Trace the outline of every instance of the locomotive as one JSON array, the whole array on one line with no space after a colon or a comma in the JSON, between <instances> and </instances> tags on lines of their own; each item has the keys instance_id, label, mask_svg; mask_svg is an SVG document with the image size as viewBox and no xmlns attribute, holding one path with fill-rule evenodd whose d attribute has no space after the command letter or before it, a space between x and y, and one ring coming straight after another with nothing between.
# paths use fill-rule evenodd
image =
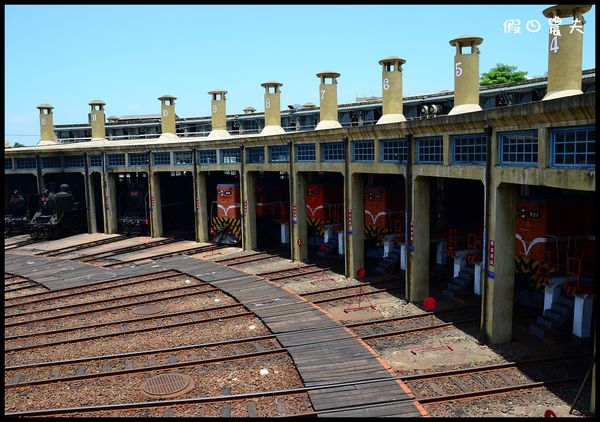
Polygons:
<instances>
[{"instance_id":1,"label":"locomotive","mask_svg":"<svg viewBox=\"0 0 600 422\"><path fill-rule=\"evenodd\" d=\"M211 226L210 231L211 241L217 243L235 245L239 243L241 238L241 216L239 184L218 184L216 188L218 199L211 204ZM256 186L256 222L257 230L261 235L261 241L275 244L277 237L276 224L289 223L289 202L283 199L286 191L276 183L268 183L263 186Z\"/></svg>"},{"instance_id":2,"label":"locomotive","mask_svg":"<svg viewBox=\"0 0 600 422\"><path fill-rule=\"evenodd\" d=\"M80 233L84 230L85 224L85 207L79 202L74 201L68 184L61 184L58 192L54 194L45 189L39 199L39 208L28 225L28 230L32 239L37 240L44 239L54 239L64 235L68 235Z\"/></svg>"},{"instance_id":3,"label":"locomotive","mask_svg":"<svg viewBox=\"0 0 600 422\"><path fill-rule=\"evenodd\" d=\"M120 202L119 206L120 214L118 218L118 230L120 234L127 235L149 235L148 194L143 184L136 183L134 184L127 184L126 190L123 197Z\"/></svg>"},{"instance_id":4,"label":"locomotive","mask_svg":"<svg viewBox=\"0 0 600 422\"><path fill-rule=\"evenodd\" d=\"M240 195L239 184L218 184L216 188L217 194L217 200L211 203L211 223L210 234L211 242L222 244L237 245L241 238L241 222Z\"/></svg>"},{"instance_id":5,"label":"locomotive","mask_svg":"<svg viewBox=\"0 0 600 422\"><path fill-rule=\"evenodd\" d=\"M543 199L519 197L517 201L515 236L515 272L517 280L529 282L537 288L546 283L552 275L573 273L581 276L583 272L594 273L595 237L589 234L595 232L595 213L594 204L590 201L563 198Z\"/></svg>"},{"instance_id":6,"label":"locomotive","mask_svg":"<svg viewBox=\"0 0 600 422\"><path fill-rule=\"evenodd\" d=\"M27 223L30 219L30 214L37 209L37 195L28 195L26 200L17 188L11 192L12 193L6 208L4 220L5 224L4 228L5 236L23 234L27 232Z\"/></svg>"},{"instance_id":7,"label":"locomotive","mask_svg":"<svg viewBox=\"0 0 600 422\"><path fill-rule=\"evenodd\" d=\"M325 240L325 230L330 227L332 231L343 229L343 214L344 210L343 195L343 191L337 186L329 184L310 184L306 186L305 195L306 209L308 232L308 245L320 246L320 252L326 253L330 252L334 249L336 241Z\"/></svg>"},{"instance_id":8,"label":"locomotive","mask_svg":"<svg viewBox=\"0 0 600 422\"><path fill-rule=\"evenodd\" d=\"M395 243L401 243L403 232L404 194L404 190L399 187L393 186L365 186L364 191L364 213L365 239L370 245L382 246L384 235L393 234L397 237Z\"/></svg>"}]
</instances>

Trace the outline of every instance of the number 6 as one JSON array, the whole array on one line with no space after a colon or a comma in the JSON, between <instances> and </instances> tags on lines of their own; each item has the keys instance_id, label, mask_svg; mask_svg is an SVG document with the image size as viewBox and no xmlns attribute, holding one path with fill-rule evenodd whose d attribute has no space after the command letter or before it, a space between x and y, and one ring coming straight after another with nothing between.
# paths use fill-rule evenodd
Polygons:
<instances>
[{"instance_id":1,"label":"number 6","mask_svg":"<svg viewBox=\"0 0 600 422\"><path fill-rule=\"evenodd\" d=\"M455 73L457 77L460 77L462 75L463 71L461 67L459 66L463 63L461 62L457 62L455 65Z\"/></svg>"},{"instance_id":2,"label":"number 6","mask_svg":"<svg viewBox=\"0 0 600 422\"><path fill-rule=\"evenodd\" d=\"M387 78L386 77L383 81L383 88L384 90L388 90L389 88L389 79Z\"/></svg>"}]
</instances>

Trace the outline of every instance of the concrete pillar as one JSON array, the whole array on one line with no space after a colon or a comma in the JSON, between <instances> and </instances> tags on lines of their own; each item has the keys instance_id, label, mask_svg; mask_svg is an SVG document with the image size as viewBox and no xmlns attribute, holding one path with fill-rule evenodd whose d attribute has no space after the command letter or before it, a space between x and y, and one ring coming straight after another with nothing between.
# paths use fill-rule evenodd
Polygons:
<instances>
[{"instance_id":1,"label":"concrete pillar","mask_svg":"<svg viewBox=\"0 0 600 422\"><path fill-rule=\"evenodd\" d=\"M306 212L306 205L305 194L307 182L307 174L296 171L292 176L292 214L291 218L292 222L292 237L294 240L292 247L292 261L303 261L307 259L308 255L308 244ZM299 245L299 240L302 244Z\"/></svg>"},{"instance_id":2,"label":"concrete pillar","mask_svg":"<svg viewBox=\"0 0 600 422\"><path fill-rule=\"evenodd\" d=\"M482 110L479 104L479 49L477 46L484 40L480 37L465 35L450 41L450 45L456 47L456 53L454 59L454 106L448 114L450 115L478 111ZM471 47L471 52L467 53L463 48Z\"/></svg>"},{"instance_id":3,"label":"concrete pillar","mask_svg":"<svg viewBox=\"0 0 600 422\"><path fill-rule=\"evenodd\" d=\"M158 98L161 102L161 128L162 134L176 134L175 109L175 103L176 97L169 95L165 95Z\"/></svg>"},{"instance_id":4,"label":"concrete pillar","mask_svg":"<svg viewBox=\"0 0 600 422\"><path fill-rule=\"evenodd\" d=\"M330 71L324 71L317 74L321 81L319 89L320 107L320 120L315 130L338 128L342 127L338 121L337 86L337 79L340 75L339 73Z\"/></svg>"},{"instance_id":5,"label":"concrete pillar","mask_svg":"<svg viewBox=\"0 0 600 422\"><path fill-rule=\"evenodd\" d=\"M227 91L221 90L212 90L207 93L212 96L211 105L211 121L212 129L208 137L213 138L229 137L231 136L227 130L226 125L226 96Z\"/></svg>"},{"instance_id":6,"label":"concrete pillar","mask_svg":"<svg viewBox=\"0 0 600 422\"><path fill-rule=\"evenodd\" d=\"M496 187L492 184L490 195L490 217L489 221L490 241L494 241L494 265L489 265L489 273L484 280L486 284L483 302L485 316L484 327L485 336L494 344L510 342L512 335L513 296L514 290L514 252L515 230L515 219L517 191L514 185L503 184Z\"/></svg>"},{"instance_id":7,"label":"concrete pillar","mask_svg":"<svg viewBox=\"0 0 600 422\"><path fill-rule=\"evenodd\" d=\"M547 93L542 100L548 100L566 96L582 94L581 86L582 80L582 60L583 28L585 21L582 15L591 9L591 5L578 5L570 4L553 6L542 11L545 17L552 20L551 24L557 23L559 34L551 29L549 33L548 72L548 82ZM560 25L560 19L573 16L573 24ZM571 29L574 23L575 27Z\"/></svg>"},{"instance_id":8,"label":"concrete pillar","mask_svg":"<svg viewBox=\"0 0 600 422\"><path fill-rule=\"evenodd\" d=\"M408 302L419 302L429 295L429 243L430 221L430 183L428 178L422 177L418 177L413 180L412 204L413 202L411 219L413 223L413 229L414 233L413 246L414 250L409 254L409 266L411 264L409 284L410 282Z\"/></svg>"},{"instance_id":9,"label":"concrete pillar","mask_svg":"<svg viewBox=\"0 0 600 422\"><path fill-rule=\"evenodd\" d=\"M83 174L84 178L84 187L86 207L86 211L88 226L88 233L97 233L96 211L94 202L93 187L91 180L91 176L89 170L88 159L88 153L83 153L84 161L84 170Z\"/></svg>"},{"instance_id":10,"label":"concrete pillar","mask_svg":"<svg viewBox=\"0 0 600 422\"><path fill-rule=\"evenodd\" d=\"M394 123L406 121L403 111L402 74L402 65L407 61L398 57L391 56L383 59L378 62L382 65L382 92L383 114L376 124Z\"/></svg>"},{"instance_id":11,"label":"concrete pillar","mask_svg":"<svg viewBox=\"0 0 600 422\"><path fill-rule=\"evenodd\" d=\"M89 103L91 110L89 116L89 122L91 126L92 136L92 141L106 138L105 137L105 116L104 107L105 103L100 100L94 100Z\"/></svg>"},{"instance_id":12,"label":"concrete pillar","mask_svg":"<svg viewBox=\"0 0 600 422\"><path fill-rule=\"evenodd\" d=\"M149 180L150 206L150 225L151 237L163 237L162 212L161 195L160 174L159 172L150 173Z\"/></svg>"},{"instance_id":13,"label":"concrete pillar","mask_svg":"<svg viewBox=\"0 0 600 422\"><path fill-rule=\"evenodd\" d=\"M118 213L117 188L116 190L117 182L117 174L104 172L102 179L102 183L104 184L104 205L105 215L104 213L105 231L106 234L114 234L118 233Z\"/></svg>"},{"instance_id":14,"label":"concrete pillar","mask_svg":"<svg viewBox=\"0 0 600 422\"><path fill-rule=\"evenodd\" d=\"M208 229L209 225L209 211L210 205L207 201L206 172L199 172L195 174L195 185L197 189L196 198L197 198L196 211L197 214L196 219L196 242L209 242L209 233Z\"/></svg>"},{"instance_id":15,"label":"concrete pillar","mask_svg":"<svg viewBox=\"0 0 600 422\"><path fill-rule=\"evenodd\" d=\"M283 84L275 81L269 81L261 84L265 89L264 99L265 113L265 126L260 133L262 135L269 135L286 133L281 126L280 107L280 89Z\"/></svg>"},{"instance_id":16,"label":"concrete pillar","mask_svg":"<svg viewBox=\"0 0 600 422\"><path fill-rule=\"evenodd\" d=\"M591 336L592 328L593 297L593 296L587 295L576 295L574 300L573 321L573 334L580 338L587 338Z\"/></svg>"},{"instance_id":17,"label":"concrete pillar","mask_svg":"<svg viewBox=\"0 0 600 422\"><path fill-rule=\"evenodd\" d=\"M54 132L53 119L53 114L52 110L54 107L48 104L41 104L37 107L40 111L40 140L37 145L53 145L58 143L57 138Z\"/></svg>"},{"instance_id":18,"label":"concrete pillar","mask_svg":"<svg viewBox=\"0 0 600 422\"><path fill-rule=\"evenodd\" d=\"M242 189L241 203L243 216L242 223L242 248L245 250L255 250L257 246L256 205L256 172L245 172L242 179L243 186Z\"/></svg>"},{"instance_id":19,"label":"concrete pillar","mask_svg":"<svg viewBox=\"0 0 600 422\"><path fill-rule=\"evenodd\" d=\"M346 248L347 253L346 260L346 277L352 278L356 278L358 269L364 266L364 183L362 174L352 174L347 176L351 179L346 182L345 203L345 207Z\"/></svg>"}]
</instances>

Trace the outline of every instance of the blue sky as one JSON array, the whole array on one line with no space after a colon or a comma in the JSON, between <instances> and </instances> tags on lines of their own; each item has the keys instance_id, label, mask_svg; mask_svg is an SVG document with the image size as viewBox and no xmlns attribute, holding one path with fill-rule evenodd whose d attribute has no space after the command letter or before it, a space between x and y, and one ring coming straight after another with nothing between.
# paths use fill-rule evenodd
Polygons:
<instances>
[{"instance_id":1,"label":"blue sky","mask_svg":"<svg viewBox=\"0 0 600 422\"><path fill-rule=\"evenodd\" d=\"M5 140L34 146L39 140L39 116L36 106L44 102L54 105L54 124L86 123L90 99L104 100L107 115L158 114L160 109L159 97L165 94L177 96L176 112L179 117L210 116L210 99L207 90L227 89L227 114L240 113L247 105L263 111L263 82L274 79L282 83L282 109L289 104L312 102L319 105L317 72L331 70L341 73L338 83L338 102L352 102L357 96L381 95L381 68L377 61L391 55L405 58L403 85L405 96L453 88L453 58L455 51L448 41L464 33L479 36L485 40L480 47L480 71L485 72L498 63L516 65L531 77L544 75L547 70L549 25L542 12L548 5L417 6L395 5L273 5L87 6L5 5ZM583 70L595 67L595 6L585 16ZM505 33L503 22L519 18L521 34ZM537 20L542 28L532 33L525 27L528 20Z\"/></svg>"}]
</instances>

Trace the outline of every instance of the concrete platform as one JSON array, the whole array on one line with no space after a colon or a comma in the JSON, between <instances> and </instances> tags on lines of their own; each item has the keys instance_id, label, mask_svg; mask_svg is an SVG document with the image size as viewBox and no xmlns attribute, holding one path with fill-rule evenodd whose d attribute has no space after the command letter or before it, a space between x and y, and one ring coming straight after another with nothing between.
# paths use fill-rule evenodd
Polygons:
<instances>
[{"instance_id":1,"label":"concrete platform","mask_svg":"<svg viewBox=\"0 0 600 422\"><path fill-rule=\"evenodd\" d=\"M163 240L165 238L153 238L145 236L140 236L126 239L112 243L101 245L95 247L83 249L83 250L73 253L74 257L76 255L82 257L105 252L109 252L117 249L144 244L155 241Z\"/></svg>"},{"instance_id":2,"label":"concrete platform","mask_svg":"<svg viewBox=\"0 0 600 422\"><path fill-rule=\"evenodd\" d=\"M31 238L29 234L22 234L24 235L19 235L8 237L10 238L5 238L4 243L5 246L9 246L23 241L30 240Z\"/></svg>"}]
</instances>

